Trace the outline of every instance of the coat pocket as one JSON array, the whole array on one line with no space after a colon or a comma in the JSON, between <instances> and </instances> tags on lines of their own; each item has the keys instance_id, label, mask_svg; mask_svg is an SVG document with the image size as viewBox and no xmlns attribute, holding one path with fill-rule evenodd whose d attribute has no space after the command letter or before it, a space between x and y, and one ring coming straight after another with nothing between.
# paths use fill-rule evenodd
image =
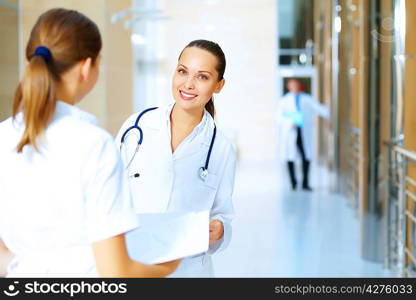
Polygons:
<instances>
[{"instance_id":1,"label":"coat pocket","mask_svg":"<svg viewBox=\"0 0 416 300\"><path fill-rule=\"evenodd\" d=\"M216 190L218 187L218 176L214 174L210 173L209 172L204 181L204 184L208 187Z\"/></svg>"}]
</instances>

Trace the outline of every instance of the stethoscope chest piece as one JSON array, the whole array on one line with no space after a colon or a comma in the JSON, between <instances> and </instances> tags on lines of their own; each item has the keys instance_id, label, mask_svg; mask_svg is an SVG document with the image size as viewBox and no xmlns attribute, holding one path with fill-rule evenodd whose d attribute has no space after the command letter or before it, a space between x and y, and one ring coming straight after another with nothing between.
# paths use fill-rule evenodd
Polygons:
<instances>
[{"instance_id":1,"label":"stethoscope chest piece","mask_svg":"<svg viewBox=\"0 0 416 300\"><path fill-rule=\"evenodd\" d=\"M206 178L208 174L208 170L203 167L202 166L199 170L199 176L203 182L204 181L205 181Z\"/></svg>"}]
</instances>

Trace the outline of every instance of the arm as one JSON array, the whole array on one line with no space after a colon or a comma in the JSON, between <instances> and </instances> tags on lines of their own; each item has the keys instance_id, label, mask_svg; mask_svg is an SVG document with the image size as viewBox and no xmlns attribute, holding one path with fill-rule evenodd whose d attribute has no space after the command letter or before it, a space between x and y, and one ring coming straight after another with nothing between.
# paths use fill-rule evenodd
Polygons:
<instances>
[{"instance_id":1,"label":"arm","mask_svg":"<svg viewBox=\"0 0 416 300\"><path fill-rule=\"evenodd\" d=\"M210 235L210 246L208 252L210 254L223 250L227 247L231 239L232 231L231 222L234 215L234 209L232 201L232 197L234 185L236 162L236 154L233 148L230 147L230 149L222 178L211 210Z\"/></svg>"},{"instance_id":2,"label":"arm","mask_svg":"<svg viewBox=\"0 0 416 300\"><path fill-rule=\"evenodd\" d=\"M0 240L0 277L4 277L6 275L7 271L7 267L14 255L13 254L7 247L1 239Z\"/></svg>"},{"instance_id":3,"label":"arm","mask_svg":"<svg viewBox=\"0 0 416 300\"><path fill-rule=\"evenodd\" d=\"M115 144L111 137L106 134L102 137L98 136L91 149L91 155L86 156L82 171L85 194L86 228L88 238L91 243L99 275L107 277L160 277L165 276L173 272L179 264L179 260L158 265L146 265L130 259L123 234L139 226L139 222L133 208L126 176Z\"/></svg>"},{"instance_id":4,"label":"arm","mask_svg":"<svg viewBox=\"0 0 416 300\"><path fill-rule=\"evenodd\" d=\"M314 111L314 112L323 118L327 120L329 120L330 115L329 110L327 106L312 98L311 97L312 107Z\"/></svg>"},{"instance_id":5,"label":"arm","mask_svg":"<svg viewBox=\"0 0 416 300\"><path fill-rule=\"evenodd\" d=\"M126 247L124 234L93 243L93 250L99 274L104 277L164 277L175 271L181 260L177 260L165 263L154 265L147 265L130 259Z\"/></svg>"}]
</instances>

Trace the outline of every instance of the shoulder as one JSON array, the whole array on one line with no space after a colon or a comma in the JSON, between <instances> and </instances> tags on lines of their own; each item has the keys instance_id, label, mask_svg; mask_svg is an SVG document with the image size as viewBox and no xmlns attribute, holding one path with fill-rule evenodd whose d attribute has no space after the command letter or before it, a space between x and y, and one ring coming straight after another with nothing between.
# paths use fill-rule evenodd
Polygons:
<instances>
[{"instance_id":1,"label":"shoulder","mask_svg":"<svg viewBox=\"0 0 416 300\"><path fill-rule=\"evenodd\" d=\"M129 116L123 124L121 130L125 130L130 127L134 125L140 116L139 125L142 126L155 126L157 123L157 121L163 119L165 115L166 109L165 105L160 107L151 107L135 113Z\"/></svg>"},{"instance_id":2,"label":"shoulder","mask_svg":"<svg viewBox=\"0 0 416 300\"><path fill-rule=\"evenodd\" d=\"M223 155L226 157L235 159L236 157L236 147L234 142L232 138L228 135L220 128L217 127L215 146L220 147L222 150Z\"/></svg>"},{"instance_id":3,"label":"shoulder","mask_svg":"<svg viewBox=\"0 0 416 300\"><path fill-rule=\"evenodd\" d=\"M65 147L68 149L73 149L74 153L85 154L91 152L96 152L108 147L112 148L115 143L112 135L104 129L95 124L79 118L69 116L67 117L61 118L52 122L49 126L46 133L47 140L55 145L60 142L60 147Z\"/></svg>"},{"instance_id":4,"label":"shoulder","mask_svg":"<svg viewBox=\"0 0 416 300\"><path fill-rule=\"evenodd\" d=\"M233 137L233 133L225 131L222 127L218 125L210 114L205 110L205 115L207 119L207 123L205 125L205 142L203 143L209 144L211 141L214 129L215 127L215 136L214 147L220 148L223 150L220 152L224 154L229 153L231 154L236 152Z\"/></svg>"},{"instance_id":5,"label":"shoulder","mask_svg":"<svg viewBox=\"0 0 416 300\"><path fill-rule=\"evenodd\" d=\"M136 122L139 121L138 124L142 129L148 126L147 124L154 124L161 123L156 121L161 118L160 113L160 108L153 109L151 109L155 107L152 107L132 114L125 120L120 129L117 135L116 140L117 143L120 143L121 141L122 136L125 134L128 129L135 125ZM138 120L138 119L140 115L140 120Z\"/></svg>"},{"instance_id":6,"label":"shoulder","mask_svg":"<svg viewBox=\"0 0 416 300\"><path fill-rule=\"evenodd\" d=\"M236 149L235 144L231 136L227 132L217 128L217 133L215 142L213 147L212 154L213 161L212 165L214 170L216 170L216 174L223 178L224 178L224 174L232 175L235 174L235 170L237 163L237 153Z\"/></svg>"},{"instance_id":7,"label":"shoulder","mask_svg":"<svg viewBox=\"0 0 416 300\"><path fill-rule=\"evenodd\" d=\"M287 101L289 99L293 98L292 95L293 94L289 92L285 94L281 97L282 102L283 101Z\"/></svg>"},{"instance_id":8,"label":"shoulder","mask_svg":"<svg viewBox=\"0 0 416 300\"><path fill-rule=\"evenodd\" d=\"M302 93L302 100L305 100L310 102L314 102L316 101L314 97L311 95L307 93Z\"/></svg>"},{"instance_id":9,"label":"shoulder","mask_svg":"<svg viewBox=\"0 0 416 300\"><path fill-rule=\"evenodd\" d=\"M45 132L45 137L44 146L50 151L69 151L73 157L78 157L91 153L109 146L111 148L114 143L113 137L105 130L87 121L70 116L66 116L61 118L53 120L48 126ZM24 127L21 116L17 115L15 119L10 118L0 123L0 134L6 143L1 143L8 148L14 149L21 137Z\"/></svg>"},{"instance_id":10,"label":"shoulder","mask_svg":"<svg viewBox=\"0 0 416 300\"><path fill-rule=\"evenodd\" d=\"M112 136L106 131L95 123L90 122L83 119L81 119L69 116L54 121L49 125L48 129L52 132L57 131L61 134L64 133L61 131L67 131L66 133L72 136L74 135L81 140L85 139L94 141L101 140L105 140Z\"/></svg>"},{"instance_id":11,"label":"shoulder","mask_svg":"<svg viewBox=\"0 0 416 300\"><path fill-rule=\"evenodd\" d=\"M123 127L125 126L127 127L132 126L135 122L135 121L140 113L141 112L137 112L132 114L124 121L123 126Z\"/></svg>"},{"instance_id":12,"label":"shoulder","mask_svg":"<svg viewBox=\"0 0 416 300\"><path fill-rule=\"evenodd\" d=\"M290 100L291 102L293 98L291 93L287 93L281 97L279 101L277 101L278 106L286 105L286 104L290 103Z\"/></svg>"},{"instance_id":13,"label":"shoulder","mask_svg":"<svg viewBox=\"0 0 416 300\"><path fill-rule=\"evenodd\" d=\"M113 136L104 129L96 125L78 120L74 122L73 127L78 129L72 137L75 138L74 144L82 145L82 149L75 150L83 159L85 165L89 165L93 163L102 164L107 164L112 165L119 159L119 151Z\"/></svg>"},{"instance_id":14,"label":"shoulder","mask_svg":"<svg viewBox=\"0 0 416 300\"><path fill-rule=\"evenodd\" d=\"M139 125L141 126L148 127L156 129L160 127L163 120L164 122L167 118L168 110L169 110L169 106L163 105L165 106L155 107L150 107L145 109L139 113L137 114L136 118L141 115Z\"/></svg>"}]
</instances>

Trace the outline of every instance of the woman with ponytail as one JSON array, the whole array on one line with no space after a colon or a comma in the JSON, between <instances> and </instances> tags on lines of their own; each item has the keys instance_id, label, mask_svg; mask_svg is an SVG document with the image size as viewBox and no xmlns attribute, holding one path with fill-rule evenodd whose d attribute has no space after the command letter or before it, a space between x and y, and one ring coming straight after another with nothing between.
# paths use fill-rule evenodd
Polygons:
<instances>
[{"instance_id":1,"label":"woman with ponytail","mask_svg":"<svg viewBox=\"0 0 416 300\"><path fill-rule=\"evenodd\" d=\"M210 214L209 239L209 247L208 252L184 259L173 276L178 277L213 277L213 270L211 255L218 251L226 248L231 238L231 221L234 213L232 199L236 159L236 154L231 143L216 126L214 120L215 113L213 95L220 92L225 83L224 76L226 64L224 53L218 44L205 40L197 40L188 44L179 55L178 63L173 75L172 88L173 104L158 108L151 108L139 113L133 114L122 126L116 139L120 146L122 158L128 171L130 188L132 192L135 209L139 213L183 212L208 210ZM137 143L142 140L140 150Z\"/></svg>"},{"instance_id":2,"label":"woman with ponytail","mask_svg":"<svg viewBox=\"0 0 416 300\"><path fill-rule=\"evenodd\" d=\"M177 268L179 261L156 265L147 265L131 260L126 249L124 234L139 225L132 208L129 190L117 148L111 136L97 126L94 117L74 106L94 87L99 73L101 37L96 24L79 12L65 9L52 9L41 15L31 32L26 51L27 65L22 79L16 90L13 108L13 117L0 124L0 276L17 277L85 277L89 276L132 277L160 277L168 275Z\"/></svg>"}]
</instances>

